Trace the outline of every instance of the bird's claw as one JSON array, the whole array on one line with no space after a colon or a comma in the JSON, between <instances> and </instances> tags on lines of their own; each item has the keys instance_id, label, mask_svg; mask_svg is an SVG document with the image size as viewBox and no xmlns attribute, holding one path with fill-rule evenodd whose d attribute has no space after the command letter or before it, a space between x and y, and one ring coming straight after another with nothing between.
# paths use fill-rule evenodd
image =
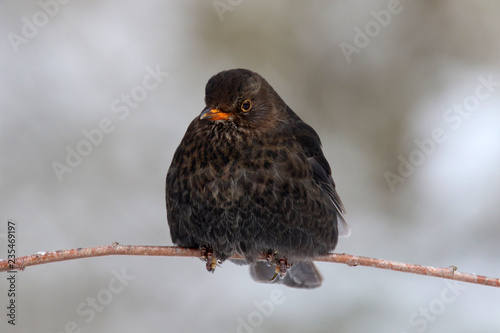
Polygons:
<instances>
[{"instance_id":1,"label":"bird's claw","mask_svg":"<svg viewBox=\"0 0 500 333\"><path fill-rule=\"evenodd\" d=\"M267 262L271 263L271 262L275 260L275 258L276 252L269 251L265 253L265 255Z\"/></svg>"},{"instance_id":2,"label":"bird's claw","mask_svg":"<svg viewBox=\"0 0 500 333\"><path fill-rule=\"evenodd\" d=\"M218 263L217 258L213 257L209 260L207 258L207 263L206 265L207 271L212 273L214 272L216 267Z\"/></svg>"},{"instance_id":3,"label":"bird's claw","mask_svg":"<svg viewBox=\"0 0 500 333\"><path fill-rule=\"evenodd\" d=\"M293 265L286 259L283 258L278 260L277 261L275 269L275 273L271 279L270 281L273 282L279 277L280 278L284 278L287 272L287 268L288 269Z\"/></svg>"},{"instance_id":4,"label":"bird's claw","mask_svg":"<svg viewBox=\"0 0 500 333\"><path fill-rule=\"evenodd\" d=\"M206 261L206 268L208 272L214 272L218 262L217 258L213 256L213 249L210 247L206 247L204 246L200 248L201 254L200 256L202 260Z\"/></svg>"}]
</instances>

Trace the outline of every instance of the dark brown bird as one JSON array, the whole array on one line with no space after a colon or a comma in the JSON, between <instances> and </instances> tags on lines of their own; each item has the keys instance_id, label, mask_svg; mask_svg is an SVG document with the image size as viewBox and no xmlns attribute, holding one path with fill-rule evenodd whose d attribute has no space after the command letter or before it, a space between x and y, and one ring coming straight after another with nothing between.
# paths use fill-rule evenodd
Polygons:
<instances>
[{"instance_id":1,"label":"dark brown bird","mask_svg":"<svg viewBox=\"0 0 500 333\"><path fill-rule=\"evenodd\" d=\"M335 248L339 233L348 234L348 227L343 218L344 207L336 191L330 167L322 152L320 139L316 132L299 118L284 102L266 80L256 73L245 69L233 69L216 74L207 82L205 94L206 108L191 123L174 155L166 180L166 206L172 241L182 247L200 247L207 254L207 269L212 272L216 265L234 254L241 254L251 266L251 275L259 282L276 281L292 287L313 288L321 285L322 278L312 261L316 256L325 255ZM263 254L267 256L268 262L255 262Z\"/></svg>"}]
</instances>

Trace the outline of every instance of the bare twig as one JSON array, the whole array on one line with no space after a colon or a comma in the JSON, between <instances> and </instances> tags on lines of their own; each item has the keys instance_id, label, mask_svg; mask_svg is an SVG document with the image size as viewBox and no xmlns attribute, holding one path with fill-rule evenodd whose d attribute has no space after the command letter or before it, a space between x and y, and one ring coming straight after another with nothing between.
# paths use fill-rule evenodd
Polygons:
<instances>
[{"instance_id":1,"label":"bare twig","mask_svg":"<svg viewBox=\"0 0 500 333\"><path fill-rule=\"evenodd\" d=\"M155 256L194 257L200 257L201 253L199 249L182 248L171 246L142 246L120 245L117 242L110 245L46 252L42 252L32 255L16 258L14 263L8 260L0 260L0 272L12 270L24 270L25 267L61 261L111 255L132 255ZM500 287L500 279L459 272L455 266L451 266L447 268L439 268L405 263L373 258L357 256L346 254L330 254L325 256L316 258L315 261L342 263L351 266L365 266L390 270L417 274L437 277L471 283L479 284L489 286ZM241 256L235 255L231 259L241 259ZM259 260L265 260L264 256Z\"/></svg>"}]
</instances>

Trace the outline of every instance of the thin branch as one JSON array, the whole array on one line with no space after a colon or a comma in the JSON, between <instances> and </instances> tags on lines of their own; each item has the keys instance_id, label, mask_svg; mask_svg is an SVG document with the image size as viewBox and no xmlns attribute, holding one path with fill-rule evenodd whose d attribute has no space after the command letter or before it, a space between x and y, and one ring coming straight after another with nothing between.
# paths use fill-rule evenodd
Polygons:
<instances>
[{"instance_id":1,"label":"thin branch","mask_svg":"<svg viewBox=\"0 0 500 333\"><path fill-rule=\"evenodd\" d=\"M112 255L131 255L154 256L195 257L200 258L201 254L200 249L183 248L171 246L142 246L120 245L117 242L109 245L47 252L42 252L32 255L16 258L14 262L7 260L0 260L0 272L16 270L24 270L25 267L61 261ZM451 266L447 268L439 268L405 263L373 258L357 256L346 254L331 254L314 259L315 261L341 263L351 266L364 266L416 274L436 277L489 286L500 287L500 279L467 273L459 272L455 266ZM241 259L241 256L237 255L230 257L233 259ZM258 260L266 260L264 256Z\"/></svg>"}]
</instances>

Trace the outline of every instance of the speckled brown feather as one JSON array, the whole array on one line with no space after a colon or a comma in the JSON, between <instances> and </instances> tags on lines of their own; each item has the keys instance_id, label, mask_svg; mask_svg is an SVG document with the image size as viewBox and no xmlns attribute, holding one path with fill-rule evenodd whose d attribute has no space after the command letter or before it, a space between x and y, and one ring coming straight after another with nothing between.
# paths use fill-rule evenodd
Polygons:
<instances>
[{"instance_id":1,"label":"speckled brown feather","mask_svg":"<svg viewBox=\"0 0 500 333\"><path fill-rule=\"evenodd\" d=\"M314 130L300 119L282 100L268 83L260 75L247 70L237 69L222 72L211 78L207 84L205 98L207 109L216 109L228 116L227 120L214 120L198 117L193 120L175 153L167 175L166 186L167 214L172 240L175 244L185 247L207 247L212 249L215 257L223 261L234 253L242 254L250 263L263 253L272 253L278 258L287 258L290 262L310 259L327 253L335 248L338 236L337 219L343 212L343 207L332 180L330 167L322 152L320 139ZM251 100L252 106L248 113L239 108L245 100Z\"/></svg>"}]
</instances>

